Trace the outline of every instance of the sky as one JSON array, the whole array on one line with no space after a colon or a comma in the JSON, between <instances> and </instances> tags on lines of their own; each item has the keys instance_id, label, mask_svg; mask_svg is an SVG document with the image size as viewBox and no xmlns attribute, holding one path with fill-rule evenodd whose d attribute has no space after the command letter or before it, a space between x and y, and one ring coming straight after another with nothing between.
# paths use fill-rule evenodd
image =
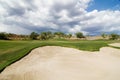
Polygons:
<instances>
[{"instance_id":1,"label":"sky","mask_svg":"<svg viewBox=\"0 0 120 80\"><path fill-rule=\"evenodd\" d=\"M73 34L77 32L82 32L86 35L99 35L102 33L115 33L120 34L120 0L0 0L0 32L14 33L19 34L29 34L34 31L35 32L39 33L45 31L50 31L54 32L61 31L65 33L71 33Z\"/></svg>"}]
</instances>

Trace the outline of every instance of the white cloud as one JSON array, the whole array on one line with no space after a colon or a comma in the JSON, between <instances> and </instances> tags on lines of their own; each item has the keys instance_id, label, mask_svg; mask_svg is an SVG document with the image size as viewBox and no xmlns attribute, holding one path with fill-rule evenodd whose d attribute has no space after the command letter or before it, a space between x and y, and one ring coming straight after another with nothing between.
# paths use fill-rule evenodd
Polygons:
<instances>
[{"instance_id":1,"label":"white cloud","mask_svg":"<svg viewBox=\"0 0 120 80\"><path fill-rule=\"evenodd\" d=\"M119 24L120 20L120 16L118 15L120 15L120 11L112 11L108 10L100 11L95 10L86 14L89 18L89 16L93 17L91 19L87 19L87 20L81 22L81 25L85 26L83 27L83 31L85 29L88 31L94 32L95 30L102 33L103 32L116 32L114 31L119 32L120 30L119 31L120 26L120 22ZM90 27L91 29L92 30L89 29Z\"/></svg>"},{"instance_id":2,"label":"white cloud","mask_svg":"<svg viewBox=\"0 0 120 80\"><path fill-rule=\"evenodd\" d=\"M29 33L33 31L39 32L44 31L49 31L47 30L54 31L62 31L67 33L68 32L74 33L80 31L86 34L97 34L101 32L120 32L120 11L104 10L102 11L94 10L90 12L87 12L86 10L89 5L90 2L94 0L17 0L0 0L0 32L3 31L17 33Z\"/></svg>"}]
</instances>

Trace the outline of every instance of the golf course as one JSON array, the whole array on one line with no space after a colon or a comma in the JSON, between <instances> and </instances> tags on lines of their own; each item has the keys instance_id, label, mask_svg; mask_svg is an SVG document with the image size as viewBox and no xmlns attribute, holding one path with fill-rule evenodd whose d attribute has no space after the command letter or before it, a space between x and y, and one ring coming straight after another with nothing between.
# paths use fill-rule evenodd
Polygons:
<instances>
[{"instance_id":1,"label":"golf course","mask_svg":"<svg viewBox=\"0 0 120 80\"><path fill-rule=\"evenodd\" d=\"M118 55L117 57L119 57L120 50L119 43L120 41L110 40L96 40L92 41L84 40L73 40L75 41L67 40L51 40L43 41L35 40L23 41L5 40L1 40L0 43L0 72L1 70L0 78L1 76L0 80L10 80L10 79L17 80L38 80L37 78L33 77L34 78L29 78L23 79L22 76L26 76L25 75L21 75L21 78L20 78L20 75L17 75L19 72L10 73L14 71L11 69L15 69L16 70L18 68L21 72L22 69L19 69L20 65L28 65L34 63L33 65L37 67L38 64L35 62L44 63L40 61L45 58L43 57L50 57L54 55L55 57L55 54L60 55L59 58L62 54L67 55L72 55L72 54L77 56L77 53L80 58L80 56L86 57L80 54L88 55L87 56L89 61L89 57L91 54L91 56L97 53L97 54L101 55L101 51L101 50L105 52L102 53L103 55L104 53L103 58L102 62L103 60L104 62L104 58L110 57L107 55L104 54L106 54L110 52L110 53ZM66 62L66 66L69 65L78 65L81 63L77 64L76 62L74 64L74 61L71 63L72 58L75 58L73 57L72 56L70 62ZM13 74L13 75L16 74L16 76L12 77L12 76L10 78L6 76L9 76ZM50 80L50 79L44 79L45 75L43 78L43 79L42 76L40 80ZM110 43L118 43L117 46L113 45ZM6 75L2 78L2 72L4 76L4 71L7 73L5 73ZM21 61L25 62L27 63L19 64L19 62L21 62ZM15 68L10 68L10 70L9 69L9 65L10 67L12 66L17 67ZM34 55L37 54L41 57L39 58ZM30 66L26 66L28 67L24 67L25 69L30 68ZM25 58L29 56L31 55L30 59ZM38 53L34 52L35 50L39 52ZM88 66L83 65L86 67L90 66L88 63ZM51 79L52 80L56 80L56 77L55 79L51 78ZM35 58L36 59L36 61L33 59L31 58ZM75 80L77 80L80 78L76 78ZM81 69L83 68L78 68L78 70ZM44 47L46 46L47 48L45 49ZM29 74L32 76L35 76L31 74ZM77 61L78 62L79 62L79 58ZM58 46L62 46L61 47L57 47ZM40 49L43 47L44 49ZM113 57L115 56L109 55ZM69 80L73 80L73 79L69 79ZM77 51L79 52L76 53L76 51ZM37 57L38 59L38 61L37 62ZM97 66L97 63L93 63L96 64ZM93 78L89 79L92 80ZM101 49L102 47L104 49ZM94 57L93 59L95 59L97 61ZM27 62L25 61L28 61L28 64ZM83 73L85 73L84 70ZM47 73L44 74L47 75ZM57 76L61 77L58 75L57 75ZM112 45L107 45L110 44ZM47 60L49 61L48 58ZM50 67L53 65L49 66ZM7 69L8 66L8 71ZM53 46L57 46L55 47ZM38 47L38 51L37 49ZM65 51L64 49L65 47ZM120 66L119 64L118 66ZM40 69L39 67L38 69ZM19 73L21 74L23 73ZM70 75L72 75L71 73ZM15 77L17 76L19 77ZM40 78L39 76L38 78ZM73 76L72 78L74 78ZM8 79L6 79L7 77ZM87 80L86 78L85 80ZM104 48L105 47L107 48ZM67 49L69 50L66 50ZM101 58L102 60L102 57ZM32 60L34 61L31 61ZM24 71L23 72L24 74ZM8 74L10 75L7 75Z\"/></svg>"},{"instance_id":2,"label":"golf course","mask_svg":"<svg viewBox=\"0 0 120 80\"><path fill-rule=\"evenodd\" d=\"M120 0L0 0L0 80L120 80Z\"/></svg>"}]
</instances>

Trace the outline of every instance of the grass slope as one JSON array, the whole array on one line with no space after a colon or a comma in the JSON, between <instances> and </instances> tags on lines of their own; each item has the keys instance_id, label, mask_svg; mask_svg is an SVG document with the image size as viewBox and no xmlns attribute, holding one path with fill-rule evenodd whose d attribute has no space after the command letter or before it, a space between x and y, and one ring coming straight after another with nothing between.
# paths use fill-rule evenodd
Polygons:
<instances>
[{"instance_id":1,"label":"grass slope","mask_svg":"<svg viewBox=\"0 0 120 80\"><path fill-rule=\"evenodd\" d=\"M0 40L0 72L6 67L16 61L20 59L26 55L33 49L38 47L47 46L58 46L69 47L78 49L82 50L93 51L98 51L101 47L108 46L107 44L112 42L114 41L63 41L65 40L60 41L56 40L58 41L54 40L48 41L6 41L2 40L1 42Z\"/></svg>"}]
</instances>

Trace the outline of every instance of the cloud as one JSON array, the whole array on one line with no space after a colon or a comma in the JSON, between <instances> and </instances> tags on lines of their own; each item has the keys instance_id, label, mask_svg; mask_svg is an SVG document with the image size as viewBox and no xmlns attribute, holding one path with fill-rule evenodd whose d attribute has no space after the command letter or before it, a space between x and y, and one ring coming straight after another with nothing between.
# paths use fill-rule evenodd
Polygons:
<instances>
[{"instance_id":1,"label":"cloud","mask_svg":"<svg viewBox=\"0 0 120 80\"><path fill-rule=\"evenodd\" d=\"M92 17L92 18L85 20L81 22L81 25L85 26L81 28L83 29L82 30L86 31L92 34L93 32L93 34L98 33L107 32L105 33L115 32L120 34L119 31L120 33L119 27L120 29L120 22L119 24L120 18L119 14L120 16L120 11L114 11L108 10L100 11L94 10L94 11L87 13L86 16L90 17L88 16Z\"/></svg>"},{"instance_id":2,"label":"cloud","mask_svg":"<svg viewBox=\"0 0 120 80\"><path fill-rule=\"evenodd\" d=\"M89 7L89 3L94 0L18 0L20 1L14 0L0 0L0 32L9 32L23 34L28 34L32 32L33 31L39 32L44 31L54 31L52 32L58 31L62 31L66 33L70 32L71 33L79 32L80 31L84 33L85 34L90 34L94 35L99 34L103 32L115 32L119 33L120 31L120 19L119 14L120 16L120 11L105 10L103 11L94 10L90 12L89 13L86 9Z\"/></svg>"}]
</instances>

